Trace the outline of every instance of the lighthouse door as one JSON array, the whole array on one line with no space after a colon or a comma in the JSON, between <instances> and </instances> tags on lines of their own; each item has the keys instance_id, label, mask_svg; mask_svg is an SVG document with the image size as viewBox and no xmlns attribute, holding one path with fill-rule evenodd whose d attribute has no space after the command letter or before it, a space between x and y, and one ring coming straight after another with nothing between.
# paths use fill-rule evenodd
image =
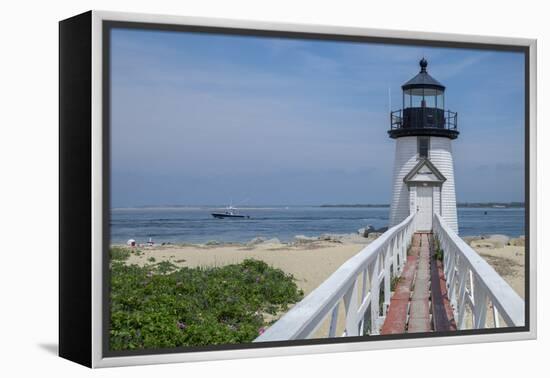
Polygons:
<instances>
[{"instance_id":1,"label":"lighthouse door","mask_svg":"<svg viewBox=\"0 0 550 378\"><path fill-rule=\"evenodd\" d=\"M417 189L417 200L416 198L417 212L416 218L417 222L417 230L422 231L431 231L432 227L433 207L433 186L418 186Z\"/></svg>"}]
</instances>

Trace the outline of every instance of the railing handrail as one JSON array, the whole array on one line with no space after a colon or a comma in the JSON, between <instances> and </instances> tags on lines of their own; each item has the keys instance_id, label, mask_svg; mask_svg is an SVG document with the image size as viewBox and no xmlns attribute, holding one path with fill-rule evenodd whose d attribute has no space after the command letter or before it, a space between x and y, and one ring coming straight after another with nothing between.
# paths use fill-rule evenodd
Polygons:
<instances>
[{"instance_id":1,"label":"railing handrail","mask_svg":"<svg viewBox=\"0 0 550 378\"><path fill-rule=\"evenodd\" d=\"M453 231L449 227L439 214L435 214L434 233L439 234L438 226L442 232L446 234L448 241L454 244L455 250L460 252L461 256L476 277L479 284L483 286L487 293L491 302L499 308L499 313L503 317L507 324L517 326L525 326L525 304L523 300L505 280L476 252Z\"/></svg>"},{"instance_id":2,"label":"railing handrail","mask_svg":"<svg viewBox=\"0 0 550 378\"><path fill-rule=\"evenodd\" d=\"M333 274L269 328L255 340L255 342L296 339L307 337L316 330L319 325L344 296L351 286L355 284L357 278L369 263L378 257L394 236L405 228L413 221L415 214L413 213L399 224L389 229L338 268Z\"/></svg>"}]
</instances>

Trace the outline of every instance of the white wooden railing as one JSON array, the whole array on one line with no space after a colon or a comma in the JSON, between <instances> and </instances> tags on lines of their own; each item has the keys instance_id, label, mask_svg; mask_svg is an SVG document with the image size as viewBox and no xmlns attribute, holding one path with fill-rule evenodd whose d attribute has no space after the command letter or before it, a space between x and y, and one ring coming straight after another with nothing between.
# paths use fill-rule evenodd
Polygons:
<instances>
[{"instance_id":1,"label":"white wooden railing","mask_svg":"<svg viewBox=\"0 0 550 378\"><path fill-rule=\"evenodd\" d=\"M415 214L412 214L402 222L388 230L341 266L325 281L256 339L255 342L300 339L317 337L357 336L367 334L378 334L390 301L391 292L390 287L392 278L400 275L406 261L407 251L415 229ZM338 332L338 316L344 316L344 329ZM384 296L382 307L380 303L380 295L382 291Z\"/></svg>"},{"instance_id":2,"label":"white wooden railing","mask_svg":"<svg viewBox=\"0 0 550 378\"><path fill-rule=\"evenodd\" d=\"M477 253L456 234L450 228L440 216L435 213L433 224L433 231L436 239L443 253L443 263L449 298L454 310L458 329L474 328L501 327L501 319L509 326L525 326L525 303L521 298L499 274ZM487 316L488 311L492 312L492 317Z\"/></svg>"}]
</instances>

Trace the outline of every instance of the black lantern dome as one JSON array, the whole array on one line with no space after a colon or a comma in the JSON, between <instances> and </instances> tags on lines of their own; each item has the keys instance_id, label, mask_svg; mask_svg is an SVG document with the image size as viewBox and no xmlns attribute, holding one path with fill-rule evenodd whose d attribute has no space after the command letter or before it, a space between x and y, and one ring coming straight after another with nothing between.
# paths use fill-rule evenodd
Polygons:
<instances>
[{"instance_id":1,"label":"black lantern dome","mask_svg":"<svg viewBox=\"0 0 550 378\"><path fill-rule=\"evenodd\" d=\"M404 136L440 136L456 139L459 133L457 129L457 113L449 110L445 110L445 86L428 74L427 69L428 63L426 59L422 58L419 63L420 67L420 72L414 77L402 85L403 101L402 109L391 112L391 128L388 132L391 138L396 138Z\"/></svg>"}]
</instances>

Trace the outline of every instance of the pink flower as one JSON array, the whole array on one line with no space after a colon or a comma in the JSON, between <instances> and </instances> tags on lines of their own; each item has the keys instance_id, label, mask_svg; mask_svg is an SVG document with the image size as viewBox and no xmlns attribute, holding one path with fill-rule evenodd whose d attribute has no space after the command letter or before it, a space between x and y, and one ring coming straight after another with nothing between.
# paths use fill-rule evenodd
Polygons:
<instances>
[{"instance_id":1,"label":"pink flower","mask_svg":"<svg viewBox=\"0 0 550 378\"><path fill-rule=\"evenodd\" d=\"M265 332L265 328L264 327L261 327L260 329L259 327L258 334L261 335Z\"/></svg>"},{"instance_id":2,"label":"pink flower","mask_svg":"<svg viewBox=\"0 0 550 378\"><path fill-rule=\"evenodd\" d=\"M185 323L179 321L178 320L177 325L180 330L184 330L187 327Z\"/></svg>"}]
</instances>

